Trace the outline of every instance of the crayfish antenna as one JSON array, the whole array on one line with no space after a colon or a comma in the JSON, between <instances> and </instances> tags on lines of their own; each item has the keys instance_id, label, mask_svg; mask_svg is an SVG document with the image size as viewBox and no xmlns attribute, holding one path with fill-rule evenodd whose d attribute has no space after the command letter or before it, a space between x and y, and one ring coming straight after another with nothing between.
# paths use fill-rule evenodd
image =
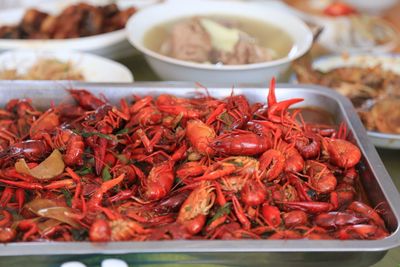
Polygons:
<instances>
[{"instance_id":1,"label":"crayfish antenna","mask_svg":"<svg viewBox=\"0 0 400 267\"><path fill-rule=\"evenodd\" d=\"M56 80L58 81L54 81L54 82L65 90L67 91L69 90L73 90L74 88L73 82L72 80L68 80L67 84L63 83L65 82L63 81Z\"/></svg>"},{"instance_id":2,"label":"crayfish antenna","mask_svg":"<svg viewBox=\"0 0 400 267\"><path fill-rule=\"evenodd\" d=\"M271 81L270 79L270 84L269 89L267 101L268 101L268 106L272 106L272 105L276 104L277 100L276 99L275 88L276 82L275 77L272 77Z\"/></svg>"},{"instance_id":3,"label":"crayfish antenna","mask_svg":"<svg viewBox=\"0 0 400 267\"><path fill-rule=\"evenodd\" d=\"M198 88L204 90L207 97L208 98L212 98L212 97L209 92L208 88L200 83L201 82L197 82L196 81L195 86L200 87ZM201 96L203 95L201 92Z\"/></svg>"},{"instance_id":4,"label":"crayfish antenna","mask_svg":"<svg viewBox=\"0 0 400 267\"><path fill-rule=\"evenodd\" d=\"M337 133L337 137L338 139L342 139L346 140L347 134L347 125L343 122L341 122L339 126L338 132Z\"/></svg>"}]
</instances>

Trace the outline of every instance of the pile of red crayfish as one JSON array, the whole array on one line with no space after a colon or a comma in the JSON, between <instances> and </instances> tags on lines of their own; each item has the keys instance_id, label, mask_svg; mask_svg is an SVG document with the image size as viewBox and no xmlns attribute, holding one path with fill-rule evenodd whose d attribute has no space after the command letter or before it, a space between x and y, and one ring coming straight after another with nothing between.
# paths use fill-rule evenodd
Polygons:
<instances>
[{"instance_id":1,"label":"pile of red crayfish","mask_svg":"<svg viewBox=\"0 0 400 267\"><path fill-rule=\"evenodd\" d=\"M347 140L346 128L304 122L300 111L287 110L303 99L291 99L277 102L273 79L266 104L250 104L243 95L232 95L224 99L215 99L206 94L190 99L164 94L157 97L147 96L120 100L119 107L112 105L103 97L98 98L85 90L68 90L77 104L60 103L42 112L33 107L29 99L12 99L0 113L0 242L27 241L71 241L90 240L96 242L133 240L213 239L380 239L390 235L378 211L367 204L359 190L359 178L356 166L362 157L359 148Z\"/></svg>"}]
</instances>

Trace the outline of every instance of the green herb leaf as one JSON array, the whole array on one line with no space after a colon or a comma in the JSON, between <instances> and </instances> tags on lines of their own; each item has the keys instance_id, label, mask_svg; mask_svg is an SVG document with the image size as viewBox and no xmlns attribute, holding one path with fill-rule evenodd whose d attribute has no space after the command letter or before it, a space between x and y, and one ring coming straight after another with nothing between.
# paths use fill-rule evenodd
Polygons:
<instances>
[{"instance_id":1,"label":"green herb leaf","mask_svg":"<svg viewBox=\"0 0 400 267\"><path fill-rule=\"evenodd\" d=\"M236 159L231 159L233 160L228 160L227 162L232 164L238 167L243 167L244 165L242 161L236 161Z\"/></svg>"},{"instance_id":2,"label":"green herb leaf","mask_svg":"<svg viewBox=\"0 0 400 267\"><path fill-rule=\"evenodd\" d=\"M175 177L174 180L173 184L176 185L182 183L182 179L178 177Z\"/></svg>"},{"instance_id":3,"label":"green herb leaf","mask_svg":"<svg viewBox=\"0 0 400 267\"><path fill-rule=\"evenodd\" d=\"M213 217L208 221L207 225L211 224L214 221L225 215L229 215L231 211L231 207L232 203L231 202L227 202L226 204L222 206L218 209Z\"/></svg>"},{"instance_id":4,"label":"green herb leaf","mask_svg":"<svg viewBox=\"0 0 400 267\"><path fill-rule=\"evenodd\" d=\"M70 191L64 188L61 190L64 196L66 203L69 207L72 207L72 196Z\"/></svg>"},{"instance_id":5,"label":"green herb leaf","mask_svg":"<svg viewBox=\"0 0 400 267\"><path fill-rule=\"evenodd\" d=\"M310 189L308 190L307 191L307 195L311 197L311 198L315 198L317 195L317 194L315 190Z\"/></svg>"},{"instance_id":6,"label":"green herb leaf","mask_svg":"<svg viewBox=\"0 0 400 267\"><path fill-rule=\"evenodd\" d=\"M112 177L110 173L109 168L108 166L105 166L102 171L102 177L103 181L106 181L111 180Z\"/></svg>"},{"instance_id":7,"label":"green herb leaf","mask_svg":"<svg viewBox=\"0 0 400 267\"><path fill-rule=\"evenodd\" d=\"M79 130L75 129L71 129L72 132L78 135L81 135L81 132Z\"/></svg>"},{"instance_id":8,"label":"green herb leaf","mask_svg":"<svg viewBox=\"0 0 400 267\"><path fill-rule=\"evenodd\" d=\"M92 136L96 136L112 141L116 139L114 138L110 135L105 134L98 132L81 132L80 135L85 138Z\"/></svg>"},{"instance_id":9,"label":"green herb leaf","mask_svg":"<svg viewBox=\"0 0 400 267\"><path fill-rule=\"evenodd\" d=\"M220 114L217 118L221 121L228 126L231 126L233 122L233 120L232 116L231 116L226 112L224 112Z\"/></svg>"},{"instance_id":10,"label":"green herb leaf","mask_svg":"<svg viewBox=\"0 0 400 267\"><path fill-rule=\"evenodd\" d=\"M115 156L119 159L120 162L121 160L121 163L126 164L130 161L129 160L125 155L121 154Z\"/></svg>"},{"instance_id":11,"label":"green herb leaf","mask_svg":"<svg viewBox=\"0 0 400 267\"><path fill-rule=\"evenodd\" d=\"M93 171L92 167L83 167L75 172L77 173L77 174L81 176L89 174L92 174L93 172Z\"/></svg>"},{"instance_id":12,"label":"green herb leaf","mask_svg":"<svg viewBox=\"0 0 400 267\"><path fill-rule=\"evenodd\" d=\"M88 236L88 230L84 229L70 229L72 235L74 240L78 241L82 241L86 240L86 239Z\"/></svg>"},{"instance_id":13,"label":"green herb leaf","mask_svg":"<svg viewBox=\"0 0 400 267\"><path fill-rule=\"evenodd\" d=\"M117 131L116 135L119 135L126 134L132 130L132 128L124 128L122 129L118 131Z\"/></svg>"},{"instance_id":14,"label":"green herb leaf","mask_svg":"<svg viewBox=\"0 0 400 267\"><path fill-rule=\"evenodd\" d=\"M88 159L87 162L88 164L93 165L95 164L95 160L94 157L92 157Z\"/></svg>"}]
</instances>

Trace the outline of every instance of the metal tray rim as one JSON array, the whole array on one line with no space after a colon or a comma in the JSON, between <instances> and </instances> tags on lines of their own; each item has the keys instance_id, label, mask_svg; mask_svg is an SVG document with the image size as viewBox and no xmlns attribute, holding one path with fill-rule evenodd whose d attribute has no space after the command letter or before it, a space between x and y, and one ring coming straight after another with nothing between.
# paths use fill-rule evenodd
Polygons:
<instances>
[{"instance_id":1,"label":"metal tray rim","mask_svg":"<svg viewBox=\"0 0 400 267\"><path fill-rule=\"evenodd\" d=\"M0 256L23 255L49 255L72 254L115 254L138 253L148 253L205 252L364 252L385 251L400 245L400 199L400 195L388 174L374 147L368 140L367 133L348 99L334 91L320 86L308 85L278 84L277 88L290 90L292 88L301 89L329 97L335 100L342 110L348 117L350 129L354 132L354 136L363 154L368 155L367 159L373 168L374 175L378 178L378 182L398 222L398 227L390 236L384 239L371 241L361 240L257 240L238 240L232 241L214 240L210 241L202 240L193 241L189 240L161 241L96 243L86 242L27 242L0 244ZM21 86L34 84L41 85L43 89L54 90L54 86L60 90L68 88L95 88L110 87L129 90L140 87L161 89L171 87L184 90L190 88L194 88L194 83L180 82L146 82L124 83L102 83L23 81L2 81L0 85L4 87L17 85ZM252 84L240 84L234 88L261 90L267 90L267 85L263 86ZM207 84L207 88L233 88L228 84Z\"/></svg>"}]
</instances>

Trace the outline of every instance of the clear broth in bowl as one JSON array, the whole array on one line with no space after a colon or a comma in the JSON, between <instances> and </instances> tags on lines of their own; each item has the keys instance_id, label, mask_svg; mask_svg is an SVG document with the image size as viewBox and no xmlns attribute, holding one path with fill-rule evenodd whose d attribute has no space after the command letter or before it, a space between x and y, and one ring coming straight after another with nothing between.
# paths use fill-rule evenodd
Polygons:
<instances>
[{"instance_id":1,"label":"clear broth in bowl","mask_svg":"<svg viewBox=\"0 0 400 267\"><path fill-rule=\"evenodd\" d=\"M258 20L246 17L238 17L219 15L211 15L209 16L198 16L198 18L203 19L203 18L212 20L230 28L235 28L247 34L256 40L257 45L261 47L273 50L275 55L273 60L285 57L287 56L293 47L294 43L289 34L277 26ZM162 53L161 48L163 44L167 39L173 27L177 23L194 18L193 16L181 19L175 20L155 26L146 33L143 40L146 48L158 53Z\"/></svg>"}]
</instances>

